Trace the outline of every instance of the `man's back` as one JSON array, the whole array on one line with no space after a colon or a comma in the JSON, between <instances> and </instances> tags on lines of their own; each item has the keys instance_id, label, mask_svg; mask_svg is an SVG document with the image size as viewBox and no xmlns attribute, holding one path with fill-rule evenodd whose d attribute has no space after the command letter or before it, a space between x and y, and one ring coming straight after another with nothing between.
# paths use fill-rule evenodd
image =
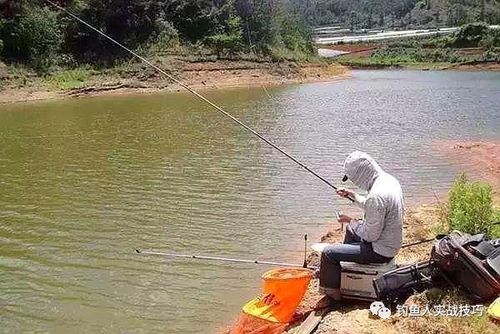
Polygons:
<instances>
[{"instance_id":1,"label":"man's back","mask_svg":"<svg viewBox=\"0 0 500 334\"><path fill-rule=\"evenodd\" d=\"M381 172L378 176L373 184L368 196L367 199L375 196L382 200L383 205L385 209L385 213L384 226L378 240L373 242L373 249L378 253L385 256L395 256L401 247L402 245L402 231L404 215L404 205L402 189L397 179L391 175L385 172Z\"/></svg>"}]
</instances>

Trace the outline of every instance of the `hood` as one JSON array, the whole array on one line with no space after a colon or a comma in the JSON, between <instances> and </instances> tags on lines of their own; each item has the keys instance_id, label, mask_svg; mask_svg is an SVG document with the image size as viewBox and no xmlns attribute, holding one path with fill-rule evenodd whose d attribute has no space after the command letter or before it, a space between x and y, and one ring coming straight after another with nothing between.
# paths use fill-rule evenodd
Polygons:
<instances>
[{"instance_id":1,"label":"hood","mask_svg":"<svg viewBox=\"0 0 500 334\"><path fill-rule=\"evenodd\" d=\"M356 151L348 155L344 163L344 169L345 173L352 182L358 187L366 191L369 191L375 180L383 171L376 161L367 154L360 151Z\"/></svg>"}]
</instances>

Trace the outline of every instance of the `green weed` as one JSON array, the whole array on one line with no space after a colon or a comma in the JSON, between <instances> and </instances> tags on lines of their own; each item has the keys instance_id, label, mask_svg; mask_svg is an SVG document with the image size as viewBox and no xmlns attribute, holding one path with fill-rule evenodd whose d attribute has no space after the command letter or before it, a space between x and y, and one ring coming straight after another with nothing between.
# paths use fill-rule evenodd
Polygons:
<instances>
[{"instance_id":1,"label":"green weed","mask_svg":"<svg viewBox=\"0 0 500 334\"><path fill-rule=\"evenodd\" d=\"M92 70L85 68L76 68L78 69L66 70L54 73L47 77L47 82L55 88L63 90L71 89L80 88L84 86L86 81L92 76L93 72Z\"/></svg>"},{"instance_id":2,"label":"green weed","mask_svg":"<svg viewBox=\"0 0 500 334\"><path fill-rule=\"evenodd\" d=\"M472 234L485 233L490 235L498 231L493 224L495 218L492 203L492 198L491 194L492 190L490 185L479 182L469 182L464 173L458 177L449 193L449 197L447 207L447 214L441 215L441 222L443 226L448 226L450 230L457 230Z\"/></svg>"}]
</instances>

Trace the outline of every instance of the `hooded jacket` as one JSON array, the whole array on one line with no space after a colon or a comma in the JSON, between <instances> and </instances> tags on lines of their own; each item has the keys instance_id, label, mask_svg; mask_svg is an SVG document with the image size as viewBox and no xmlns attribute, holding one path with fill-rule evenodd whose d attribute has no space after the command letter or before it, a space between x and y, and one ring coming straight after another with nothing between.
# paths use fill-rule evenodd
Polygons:
<instances>
[{"instance_id":1,"label":"hooded jacket","mask_svg":"<svg viewBox=\"0 0 500 334\"><path fill-rule=\"evenodd\" d=\"M355 151L348 156L345 161L344 166L345 173L352 182L359 188L369 192L366 197L356 194L355 197L355 203L365 211L365 217L363 222L359 224L355 232L364 241L372 243L373 249L376 253L386 257L394 257L402 246L402 230L404 211L403 193L398 180L391 175L383 171L381 167L367 154L359 151Z\"/></svg>"}]
</instances>

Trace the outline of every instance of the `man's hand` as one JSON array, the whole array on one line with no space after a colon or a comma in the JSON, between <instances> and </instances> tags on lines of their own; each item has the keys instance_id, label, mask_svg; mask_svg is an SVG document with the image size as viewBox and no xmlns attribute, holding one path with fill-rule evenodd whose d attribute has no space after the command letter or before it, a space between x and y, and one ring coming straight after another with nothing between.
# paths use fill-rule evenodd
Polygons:
<instances>
[{"instance_id":1,"label":"man's hand","mask_svg":"<svg viewBox=\"0 0 500 334\"><path fill-rule=\"evenodd\" d=\"M349 198L354 199L355 197L355 192L352 191L348 189L342 188L338 188L336 192L338 195L344 198Z\"/></svg>"},{"instance_id":2,"label":"man's hand","mask_svg":"<svg viewBox=\"0 0 500 334\"><path fill-rule=\"evenodd\" d=\"M343 224L348 223L352 220L352 218L346 215L342 214L338 216L337 220L338 222Z\"/></svg>"}]
</instances>

